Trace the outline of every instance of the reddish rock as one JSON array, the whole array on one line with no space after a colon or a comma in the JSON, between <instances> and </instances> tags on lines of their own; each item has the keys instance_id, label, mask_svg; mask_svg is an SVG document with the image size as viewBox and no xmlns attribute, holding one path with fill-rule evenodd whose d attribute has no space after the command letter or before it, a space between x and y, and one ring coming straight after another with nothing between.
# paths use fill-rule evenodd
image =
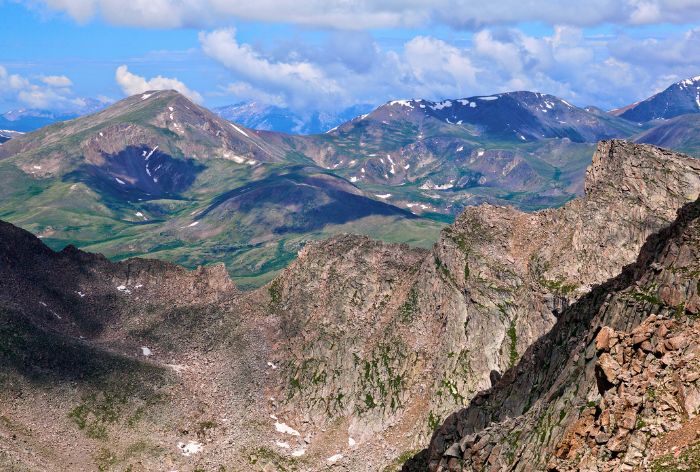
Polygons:
<instances>
[{"instance_id":1,"label":"reddish rock","mask_svg":"<svg viewBox=\"0 0 700 472\"><path fill-rule=\"evenodd\" d=\"M597 351L608 351L614 346L617 341L617 337L615 331L611 328L605 325L599 332L595 339L596 347Z\"/></svg>"},{"instance_id":2,"label":"reddish rock","mask_svg":"<svg viewBox=\"0 0 700 472\"><path fill-rule=\"evenodd\" d=\"M617 378L620 372L620 365L611 355L607 353L603 353L598 360L597 365L603 373L605 378L609 383L614 385L617 384Z\"/></svg>"}]
</instances>

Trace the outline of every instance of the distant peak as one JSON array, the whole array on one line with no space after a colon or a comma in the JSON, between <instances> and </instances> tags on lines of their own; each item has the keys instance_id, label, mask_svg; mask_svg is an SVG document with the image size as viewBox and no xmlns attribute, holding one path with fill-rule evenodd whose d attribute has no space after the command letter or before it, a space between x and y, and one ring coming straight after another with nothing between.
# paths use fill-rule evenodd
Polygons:
<instances>
[{"instance_id":1,"label":"distant peak","mask_svg":"<svg viewBox=\"0 0 700 472\"><path fill-rule=\"evenodd\" d=\"M130 98L137 98L143 100L147 100L152 98L181 97L187 99L184 95L177 91L172 89L168 89L164 90L150 90L137 94L131 96Z\"/></svg>"}]
</instances>

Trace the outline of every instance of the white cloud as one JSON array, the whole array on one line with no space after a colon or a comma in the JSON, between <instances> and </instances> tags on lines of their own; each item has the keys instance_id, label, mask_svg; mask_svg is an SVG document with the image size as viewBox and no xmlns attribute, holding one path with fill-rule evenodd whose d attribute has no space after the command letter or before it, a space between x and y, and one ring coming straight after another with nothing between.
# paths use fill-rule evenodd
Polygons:
<instances>
[{"instance_id":1,"label":"white cloud","mask_svg":"<svg viewBox=\"0 0 700 472\"><path fill-rule=\"evenodd\" d=\"M241 89L246 82L248 91L253 89L274 90L275 95L282 94L290 105L304 106L298 100L306 101L314 95L320 103L330 98L342 95L344 91L336 81L330 77L318 66L307 61L276 61L263 56L249 45L237 43L235 28L217 30L209 33L200 33L199 37L202 48L205 53L222 64L236 75L240 82L229 87Z\"/></svg>"},{"instance_id":2,"label":"white cloud","mask_svg":"<svg viewBox=\"0 0 700 472\"><path fill-rule=\"evenodd\" d=\"M228 94L238 97L239 100L253 101L282 107L286 106L286 101L283 95L278 94L268 93L256 88L250 84L245 82L234 82L224 87L224 91Z\"/></svg>"},{"instance_id":3,"label":"white cloud","mask_svg":"<svg viewBox=\"0 0 700 472\"><path fill-rule=\"evenodd\" d=\"M65 12L78 21L85 22L98 15L112 24L153 27L184 27L217 25L236 20L246 20L287 23L315 27L346 29L364 29L426 26L435 21L459 28L478 28L491 25L527 22L540 22L552 25L591 26L611 23L624 24L655 24L667 22L684 24L700 20L700 2L696 0L573 0L565 2L558 0L503 0L499 2L485 2L477 0L366 0L358 2L345 0L238 0L131 0L127 2L120 0L39 0L51 9Z\"/></svg>"},{"instance_id":4,"label":"white cloud","mask_svg":"<svg viewBox=\"0 0 700 472\"><path fill-rule=\"evenodd\" d=\"M49 109L60 111L78 111L90 105L83 98L75 97L71 89L72 82L67 76L43 76L38 79L39 83L35 82L28 78L18 74L10 74L5 67L0 66L0 100L15 105L27 106L31 108Z\"/></svg>"},{"instance_id":5,"label":"white cloud","mask_svg":"<svg viewBox=\"0 0 700 472\"><path fill-rule=\"evenodd\" d=\"M411 75L421 87L428 87L432 90L432 94L438 94L444 96L462 96L475 86L477 82L476 75L479 70L472 62L467 52L438 39L424 36L419 36L412 39L404 45L404 56Z\"/></svg>"},{"instance_id":6,"label":"white cloud","mask_svg":"<svg viewBox=\"0 0 700 472\"><path fill-rule=\"evenodd\" d=\"M126 95L132 95L139 94L151 90L175 90L181 93L197 103L201 103L203 100L201 95L197 92L190 89L182 82L175 78L168 78L159 76L149 79L131 73L126 65L121 65L116 70L115 77L118 84Z\"/></svg>"},{"instance_id":7,"label":"white cloud","mask_svg":"<svg viewBox=\"0 0 700 472\"><path fill-rule=\"evenodd\" d=\"M45 76L41 78L41 81L50 86L57 87L70 87L73 85L71 80L65 76Z\"/></svg>"}]
</instances>

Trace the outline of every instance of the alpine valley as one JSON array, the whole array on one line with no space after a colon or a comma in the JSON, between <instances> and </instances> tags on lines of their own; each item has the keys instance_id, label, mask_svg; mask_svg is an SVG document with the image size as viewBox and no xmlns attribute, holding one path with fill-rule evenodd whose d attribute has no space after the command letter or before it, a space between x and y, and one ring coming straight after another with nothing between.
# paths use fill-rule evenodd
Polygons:
<instances>
[{"instance_id":1,"label":"alpine valley","mask_svg":"<svg viewBox=\"0 0 700 472\"><path fill-rule=\"evenodd\" d=\"M212 113L173 91L152 91L132 96L99 111L23 134L8 133L0 148L0 234L0 469L16 471L92 470L137 471L566 471L697 470L700 460L697 432L700 410L700 162L697 156L700 76L677 83L646 101L610 113L576 106L548 94L517 92L441 101L395 100L322 134L302 135L252 129Z\"/></svg>"}]
</instances>

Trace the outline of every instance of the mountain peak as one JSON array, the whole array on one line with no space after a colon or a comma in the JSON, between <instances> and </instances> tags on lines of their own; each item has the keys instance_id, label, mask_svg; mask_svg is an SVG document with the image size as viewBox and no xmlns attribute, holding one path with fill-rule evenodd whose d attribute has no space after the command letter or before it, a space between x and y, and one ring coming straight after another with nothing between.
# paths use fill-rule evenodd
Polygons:
<instances>
[{"instance_id":1,"label":"mountain peak","mask_svg":"<svg viewBox=\"0 0 700 472\"><path fill-rule=\"evenodd\" d=\"M640 102L613 111L612 113L626 119L637 122L646 122L661 119L670 119L681 115L693 113L700 113L700 75L674 83L664 90Z\"/></svg>"},{"instance_id":2,"label":"mountain peak","mask_svg":"<svg viewBox=\"0 0 700 472\"><path fill-rule=\"evenodd\" d=\"M504 139L517 142L528 142L551 138L567 138L574 142L591 142L630 135L630 123L579 108L565 100L549 94L527 91L510 92L436 101L421 99L407 99L390 101L376 109L367 116L337 128L340 133L352 130L361 120L363 126L367 126L365 117L379 126L400 126L400 120L410 120L417 124L436 119L446 127L457 126L475 136L489 135L500 140ZM458 131L451 127L450 133Z\"/></svg>"}]
</instances>

